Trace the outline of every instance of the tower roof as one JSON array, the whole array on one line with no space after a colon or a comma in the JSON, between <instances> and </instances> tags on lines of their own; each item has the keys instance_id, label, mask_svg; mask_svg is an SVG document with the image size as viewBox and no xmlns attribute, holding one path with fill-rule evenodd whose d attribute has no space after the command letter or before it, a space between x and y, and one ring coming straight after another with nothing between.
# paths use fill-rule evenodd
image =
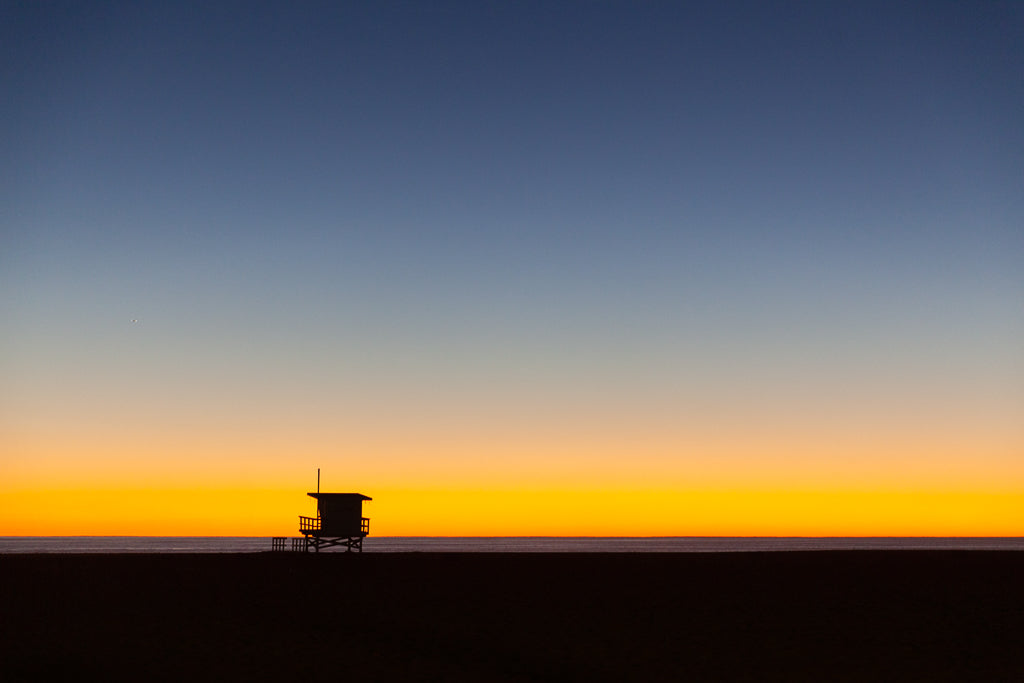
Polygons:
<instances>
[{"instance_id":1,"label":"tower roof","mask_svg":"<svg viewBox=\"0 0 1024 683\"><path fill-rule=\"evenodd\" d=\"M368 501L373 499L372 498L359 493L311 493L306 494L309 496L318 499L334 500L345 499L355 499Z\"/></svg>"}]
</instances>

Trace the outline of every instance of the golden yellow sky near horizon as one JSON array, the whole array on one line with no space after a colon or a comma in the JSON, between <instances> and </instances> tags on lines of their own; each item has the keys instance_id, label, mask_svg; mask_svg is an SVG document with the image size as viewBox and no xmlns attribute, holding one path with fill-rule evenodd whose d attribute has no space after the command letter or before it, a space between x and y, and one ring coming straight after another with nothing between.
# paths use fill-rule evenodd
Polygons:
<instances>
[{"instance_id":1,"label":"golden yellow sky near horizon","mask_svg":"<svg viewBox=\"0 0 1024 683\"><path fill-rule=\"evenodd\" d=\"M974 449L955 440L888 439L893 452L878 451L880 444L867 437L834 444L759 434L723 439L593 441L522 438L504 443L442 440L439 453L412 449L407 437L346 444L363 457L337 457L326 444L305 443L303 458L283 453L278 441L184 439L142 448L135 439L106 434L102 448L25 434L16 442L23 457L4 464L0 484L0 535L195 535L262 536L297 535L296 516L315 513L315 503L304 494L316 489L316 468L321 467L323 491L358 491L375 499L364 507L375 536L581 535L586 536L1007 536L1024 535L1024 465L1009 437L976 443Z\"/></svg>"},{"instance_id":2,"label":"golden yellow sky near horizon","mask_svg":"<svg viewBox=\"0 0 1024 683\"><path fill-rule=\"evenodd\" d=\"M440 489L374 490L374 501L365 504L363 513L371 518L371 533L380 536L1020 536L1024 494L1015 491L699 490L449 490ZM315 506L303 491L254 489L110 489L7 490L0 494L5 520L0 535L283 536L297 536L297 514L314 515Z\"/></svg>"}]
</instances>

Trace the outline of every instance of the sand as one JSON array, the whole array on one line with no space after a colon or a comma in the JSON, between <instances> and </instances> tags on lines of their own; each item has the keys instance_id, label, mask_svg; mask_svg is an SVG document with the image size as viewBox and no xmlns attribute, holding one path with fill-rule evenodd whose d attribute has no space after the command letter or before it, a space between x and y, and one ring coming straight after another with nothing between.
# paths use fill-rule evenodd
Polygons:
<instances>
[{"instance_id":1,"label":"sand","mask_svg":"<svg viewBox=\"0 0 1024 683\"><path fill-rule=\"evenodd\" d=\"M0 555L0 680L223 680L506 681L726 681L1024 681L1024 552L950 551L846 551L702 554L411 554Z\"/></svg>"}]
</instances>

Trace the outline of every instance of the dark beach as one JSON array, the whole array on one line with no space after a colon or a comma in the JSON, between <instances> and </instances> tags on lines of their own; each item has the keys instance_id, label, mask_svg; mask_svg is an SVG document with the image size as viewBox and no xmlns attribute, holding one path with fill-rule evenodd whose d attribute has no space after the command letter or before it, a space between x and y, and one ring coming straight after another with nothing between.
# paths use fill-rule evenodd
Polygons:
<instances>
[{"instance_id":1,"label":"dark beach","mask_svg":"<svg viewBox=\"0 0 1024 683\"><path fill-rule=\"evenodd\" d=\"M719 680L782 681L1024 681L1024 553L993 551L821 551L817 552L682 554L410 554L36 555L0 555L0 680L285 680L324 679L476 681Z\"/></svg>"}]
</instances>

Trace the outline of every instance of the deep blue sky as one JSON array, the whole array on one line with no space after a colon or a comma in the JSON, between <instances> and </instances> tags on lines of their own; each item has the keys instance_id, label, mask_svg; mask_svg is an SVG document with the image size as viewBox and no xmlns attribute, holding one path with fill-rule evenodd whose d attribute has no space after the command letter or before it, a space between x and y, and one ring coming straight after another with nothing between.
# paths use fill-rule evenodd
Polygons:
<instances>
[{"instance_id":1,"label":"deep blue sky","mask_svg":"<svg viewBox=\"0 0 1024 683\"><path fill-rule=\"evenodd\" d=\"M1024 5L1017 3L508 2L424 3L98 3L6 2L0 10L0 281L6 420L28 443L39 426L119 414L157 438L202 424L252 428L288 415L341 451L347 430L398 431L451 436L469 425L496 440L552 423L537 434L656 433L665 450L690 427L727 432L751 423L834 425L836 434L884 433L892 419L910 433L933 427L963 445L987 433L990 455L1018 448L1024 330Z\"/></svg>"}]
</instances>

